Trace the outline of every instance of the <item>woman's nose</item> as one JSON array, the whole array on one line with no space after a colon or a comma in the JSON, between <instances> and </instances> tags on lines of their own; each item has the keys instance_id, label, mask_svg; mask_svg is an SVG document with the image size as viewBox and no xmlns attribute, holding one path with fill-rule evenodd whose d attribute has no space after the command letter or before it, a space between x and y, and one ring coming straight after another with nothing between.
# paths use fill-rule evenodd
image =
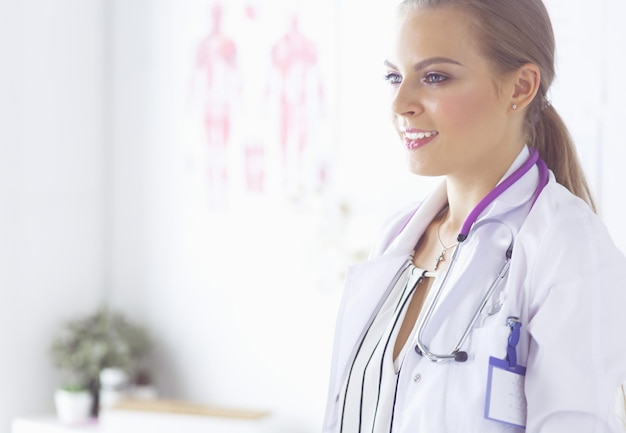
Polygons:
<instances>
[{"instance_id":1,"label":"woman's nose","mask_svg":"<svg viewBox=\"0 0 626 433\"><path fill-rule=\"evenodd\" d=\"M415 89L411 89L403 83L397 88L392 100L392 111L394 115L405 116L415 116L423 111L419 98Z\"/></svg>"}]
</instances>

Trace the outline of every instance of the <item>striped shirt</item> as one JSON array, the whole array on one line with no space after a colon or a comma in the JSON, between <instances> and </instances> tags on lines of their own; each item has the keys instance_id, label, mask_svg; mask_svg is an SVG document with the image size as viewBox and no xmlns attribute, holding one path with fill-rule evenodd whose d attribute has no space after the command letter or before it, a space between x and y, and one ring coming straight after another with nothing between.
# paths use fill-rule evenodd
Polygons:
<instances>
[{"instance_id":1,"label":"striped shirt","mask_svg":"<svg viewBox=\"0 0 626 433\"><path fill-rule=\"evenodd\" d=\"M410 265L405 270L389 293L381 308L364 335L352 364L341 395L340 407L342 408L339 433L388 433L392 431L394 406L399 373L402 361L413 338L409 338L395 361L393 357L395 342L408 306L416 288L422 280L423 270Z\"/></svg>"}]
</instances>

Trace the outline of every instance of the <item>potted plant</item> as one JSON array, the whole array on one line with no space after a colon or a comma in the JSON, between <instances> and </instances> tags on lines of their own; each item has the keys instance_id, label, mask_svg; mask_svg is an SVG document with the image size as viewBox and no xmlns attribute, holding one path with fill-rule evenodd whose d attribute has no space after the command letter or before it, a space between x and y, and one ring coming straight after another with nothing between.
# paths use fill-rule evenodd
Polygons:
<instances>
[{"instance_id":1,"label":"potted plant","mask_svg":"<svg viewBox=\"0 0 626 433\"><path fill-rule=\"evenodd\" d=\"M76 394L80 391L88 390L91 398L90 409L90 417L97 417L98 412L99 378L100 372L106 368L115 368L120 369L132 375L142 357L149 350L149 341L146 331L141 327L131 322L122 314L103 306L93 313L67 321L52 343L51 352L54 364L66 374L66 379L57 394L65 395L61 400L71 400L66 394Z\"/></svg>"}]
</instances>

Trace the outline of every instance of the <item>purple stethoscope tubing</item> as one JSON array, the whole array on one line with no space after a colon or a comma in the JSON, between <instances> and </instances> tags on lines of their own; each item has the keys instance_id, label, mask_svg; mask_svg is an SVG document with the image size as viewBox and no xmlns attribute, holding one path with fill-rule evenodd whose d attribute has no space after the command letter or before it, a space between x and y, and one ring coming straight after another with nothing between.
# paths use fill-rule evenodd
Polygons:
<instances>
[{"instance_id":1,"label":"purple stethoscope tubing","mask_svg":"<svg viewBox=\"0 0 626 433\"><path fill-rule=\"evenodd\" d=\"M501 194L518 180L536 164L539 170L539 181L533 198L532 205L533 205L548 182L549 178L549 171L545 162L539 156L538 149L530 148L530 155L523 165L503 181L496 186L491 192L484 197L470 213L462 226L459 234L457 237L457 242L463 242L467 237L471 228L483 210ZM406 219L404 223L397 231L395 236L398 236L406 227L419 208L418 206L411 214L410 217Z\"/></svg>"},{"instance_id":2,"label":"purple stethoscope tubing","mask_svg":"<svg viewBox=\"0 0 626 433\"><path fill-rule=\"evenodd\" d=\"M457 238L457 242L463 242L467 237L472 226L483 211L490 204L500 195L516 182L536 164L539 170L539 182L533 198L533 205L548 181L549 176L547 166L543 160L539 157L539 153L537 149L531 148L530 155L524 163L482 199L469 214L462 226L459 234Z\"/></svg>"}]
</instances>

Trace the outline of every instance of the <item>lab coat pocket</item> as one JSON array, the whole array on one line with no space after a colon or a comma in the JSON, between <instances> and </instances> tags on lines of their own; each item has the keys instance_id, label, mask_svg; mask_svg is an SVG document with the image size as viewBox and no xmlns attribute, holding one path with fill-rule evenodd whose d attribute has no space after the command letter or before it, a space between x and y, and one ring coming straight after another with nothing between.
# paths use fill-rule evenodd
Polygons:
<instances>
[{"instance_id":1,"label":"lab coat pocket","mask_svg":"<svg viewBox=\"0 0 626 433\"><path fill-rule=\"evenodd\" d=\"M511 331L508 326L490 326L474 329L470 335L469 343L466 347L469 357L465 363L454 362L449 371L447 408L450 433L485 433L522 432L525 430L494 421L485 419L484 414L489 365L489 360L491 356L502 359L506 358L506 353L508 338Z\"/></svg>"}]
</instances>

